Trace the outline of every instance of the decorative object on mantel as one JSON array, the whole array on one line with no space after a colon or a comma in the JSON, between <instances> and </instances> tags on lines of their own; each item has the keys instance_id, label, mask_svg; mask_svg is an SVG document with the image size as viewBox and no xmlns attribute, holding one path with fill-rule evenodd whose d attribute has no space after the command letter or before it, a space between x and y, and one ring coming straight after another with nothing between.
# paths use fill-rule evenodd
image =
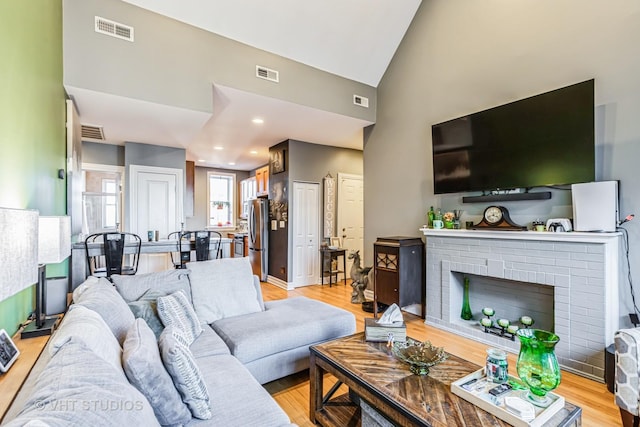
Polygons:
<instances>
[{"instance_id":1,"label":"decorative object on mantel","mask_svg":"<svg viewBox=\"0 0 640 427\"><path fill-rule=\"evenodd\" d=\"M529 386L529 392L527 396L530 402L537 406L546 407L553 401L547 397L547 393L552 391L557 388L561 380L561 373L554 350L556 345L559 341L559 337L553 333L538 329L522 329L517 332L521 345L516 367L518 374L522 381Z\"/></svg>"},{"instance_id":2,"label":"decorative object on mantel","mask_svg":"<svg viewBox=\"0 0 640 427\"><path fill-rule=\"evenodd\" d=\"M353 289L351 303L358 304L365 302L364 290L367 288L369 280L368 274L373 267L361 267L361 262L359 252L358 250L350 252L347 259L353 259L352 268L351 266L350 275L352 281L351 285Z\"/></svg>"},{"instance_id":3,"label":"decorative object on mantel","mask_svg":"<svg viewBox=\"0 0 640 427\"><path fill-rule=\"evenodd\" d=\"M520 231L528 230L526 226L521 226L516 224L511 220L508 209L502 206L490 206L485 209L482 220L471 228L476 229L488 229L497 230Z\"/></svg>"},{"instance_id":4,"label":"decorative object on mantel","mask_svg":"<svg viewBox=\"0 0 640 427\"><path fill-rule=\"evenodd\" d=\"M465 320L471 320L473 317L469 302L469 278L465 275L463 280L464 284L463 297L463 302L461 312L461 318Z\"/></svg>"},{"instance_id":5,"label":"decorative object on mantel","mask_svg":"<svg viewBox=\"0 0 640 427\"><path fill-rule=\"evenodd\" d=\"M448 211L444 213L442 218L444 223L444 228L451 229L455 228L454 227L454 222L455 216L453 212Z\"/></svg>"},{"instance_id":6,"label":"decorative object on mantel","mask_svg":"<svg viewBox=\"0 0 640 427\"><path fill-rule=\"evenodd\" d=\"M400 360L410 365L410 370L413 374L420 375L428 375L431 367L447 359L448 356L443 347L436 347L432 345L430 341L421 342L408 338L405 343L395 342L392 348L393 354Z\"/></svg>"}]
</instances>

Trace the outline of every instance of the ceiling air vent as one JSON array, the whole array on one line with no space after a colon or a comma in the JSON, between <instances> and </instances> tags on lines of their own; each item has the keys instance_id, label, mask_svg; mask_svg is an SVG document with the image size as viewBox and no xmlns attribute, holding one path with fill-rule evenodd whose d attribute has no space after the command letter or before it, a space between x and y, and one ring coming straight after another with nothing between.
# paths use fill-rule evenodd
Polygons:
<instances>
[{"instance_id":1,"label":"ceiling air vent","mask_svg":"<svg viewBox=\"0 0 640 427\"><path fill-rule=\"evenodd\" d=\"M279 81L279 72L262 66L256 65L256 77L278 83Z\"/></svg>"},{"instance_id":2,"label":"ceiling air vent","mask_svg":"<svg viewBox=\"0 0 640 427\"><path fill-rule=\"evenodd\" d=\"M107 35L125 40L132 42L134 41L134 28L120 23L118 23L95 15L95 31L99 33Z\"/></svg>"},{"instance_id":3,"label":"ceiling air vent","mask_svg":"<svg viewBox=\"0 0 640 427\"><path fill-rule=\"evenodd\" d=\"M365 97L358 95L354 94L353 97L353 101L354 105L356 105L367 108L369 107L369 99Z\"/></svg>"},{"instance_id":4,"label":"ceiling air vent","mask_svg":"<svg viewBox=\"0 0 640 427\"><path fill-rule=\"evenodd\" d=\"M84 139L91 139L104 141L105 139L103 128L102 126L98 126L92 125L81 124L81 137Z\"/></svg>"}]
</instances>

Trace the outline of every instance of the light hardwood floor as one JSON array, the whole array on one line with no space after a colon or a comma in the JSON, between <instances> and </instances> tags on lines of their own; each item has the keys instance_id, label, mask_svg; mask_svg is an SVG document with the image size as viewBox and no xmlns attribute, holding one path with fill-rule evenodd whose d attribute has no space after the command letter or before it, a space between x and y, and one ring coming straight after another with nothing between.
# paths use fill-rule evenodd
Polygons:
<instances>
[{"instance_id":1,"label":"light hardwood floor","mask_svg":"<svg viewBox=\"0 0 640 427\"><path fill-rule=\"evenodd\" d=\"M582 425L587 427L616 426L621 425L618 408L614 402L614 395L608 391L605 385L568 372L562 371L562 383L556 391L567 400L581 407L583 411ZM419 340L429 340L437 346L443 346L446 351L481 365L485 362L487 345L463 338L427 325L418 317L404 312L408 335ZM357 331L364 331L364 319L373 315L361 310L360 304L351 304L351 286L339 285L333 287L317 285L304 287L291 291L285 291L273 285L262 283L263 296L266 301L301 296L317 299L352 312L356 317ZM308 417L309 399L309 383L308 370L267 384L264 386L288 414L292 422L302 427L313 426ZM514 375L517 355L509 354L509 372ZM334 381L330 378L324 378L328 385Z\"/></svg>"}]
</instances>

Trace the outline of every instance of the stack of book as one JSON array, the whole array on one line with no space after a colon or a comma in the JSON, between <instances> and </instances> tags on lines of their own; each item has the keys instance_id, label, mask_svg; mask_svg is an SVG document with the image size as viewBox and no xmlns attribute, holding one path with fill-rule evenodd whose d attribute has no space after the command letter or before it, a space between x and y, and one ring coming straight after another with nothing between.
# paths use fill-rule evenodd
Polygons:
<instances>
[{"instance_id":1,"label":"stack of book","mask_svg":"<svg viewBox=\"0 0 640 427\"><path fill-rule=\"evenodd\" d=\"M406 341L406 324L403 322L396 322L389 324L378 324L375 318L365 318L365 337L366 341L377 342L388 342L392 336L393 341L400 342Z\"/></svg>"}]
</instances>

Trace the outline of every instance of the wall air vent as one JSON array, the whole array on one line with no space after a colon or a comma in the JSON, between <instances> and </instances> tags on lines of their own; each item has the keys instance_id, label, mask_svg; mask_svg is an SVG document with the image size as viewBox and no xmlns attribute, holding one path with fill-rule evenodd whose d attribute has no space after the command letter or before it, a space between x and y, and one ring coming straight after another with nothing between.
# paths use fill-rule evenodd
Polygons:
<instances>
[{"instance_id":1,"label":"wall air vent","mask_svg":"<svg viewBox=\"0 0 640 427\"><path fill-rule=\"evenodd\" d=\"M123 24L119 23L97 16L95 16L95 31L99 33L107 35L125 40L132 42L134 41L134 28Z\"/></svg>"},{"instance_id":2,"label":"wall air vent","mask_svg":"<svg viewBox=\"0 0 640 427\"><path fill-rule=\"evenodd\" d=\"M279 81L279 72L262 66L256 65L256 77L278 83Z\"/></svg>"},{"instance_id":3,"label":"wall air vent","mask_svg":"<svg viewBox=\"0 0 640 427\"><path fill-rule=\"evenodd\" d=\"M81 137L84 139L89 139L105 141L104 131L102 126L91 125L81 124Z\"/></svg>"},{"instance_id":4,"label":"wall air vent","mask_svg":"<svg viewBox=\"0 0 640 427\"><path fill-rule=\"evenodd\" d=\"M365 97L358 95L354 94L353 97L353 104L356 105L367 108L369 107L369 99Z\"/></svg>"}]
</instances>

